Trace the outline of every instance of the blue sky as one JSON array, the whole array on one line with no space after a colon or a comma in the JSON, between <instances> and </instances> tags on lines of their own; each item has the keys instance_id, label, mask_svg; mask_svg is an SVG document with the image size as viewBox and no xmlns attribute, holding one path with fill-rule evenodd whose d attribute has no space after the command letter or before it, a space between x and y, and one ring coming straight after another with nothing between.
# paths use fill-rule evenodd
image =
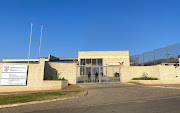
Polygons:
<instances>
[{"instance_id":1,"label":"blue sky","mask_svg":"<svg viewBox=\"0 0 180 113\"><path fill-rule=\"evenodd\" d=\"M131 55L137 54L166 46L167 45L178 43L180 42L180 0L15 0L10 1L8 0L1 0L0 5L0 61L4 58L28 58L28 52L30 29L30 23L33 23L31 54L30 58L38 58L40 31L41 24L44 24L41 52L41 57L46 57L50 54L59 57L78 57L78 51L100 51L123 50L129 50Z\"/></svg>"}]
</instances>

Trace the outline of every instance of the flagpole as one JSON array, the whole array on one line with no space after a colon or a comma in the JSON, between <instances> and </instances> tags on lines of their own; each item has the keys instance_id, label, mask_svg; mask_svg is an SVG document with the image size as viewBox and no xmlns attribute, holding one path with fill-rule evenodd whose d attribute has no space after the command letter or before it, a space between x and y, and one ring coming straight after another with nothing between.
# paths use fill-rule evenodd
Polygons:
<instances>
[{"instance_id":1,"label":"flagpole","mask_svg":"<svg viewBox=\"0 0 180 113\"><path fill-rule=\"evenodd\" d=\"M42 35L43 25L41 25L41 31L40 40L39 53L39 57L40 59L40 55L41 43Z\"/></svg>"},{"instance_id":2,"label":"flagpole","mask_svg":"<svg viewBox=\"0 0 180 113\"><path fill-rule=\"evenodd\" d=\"M31 43L32 31L33 24L31 22L31 27L30 38L29 47L28 60L28 65L29 63L30 53Z\"/></svg>"}]
</instances>

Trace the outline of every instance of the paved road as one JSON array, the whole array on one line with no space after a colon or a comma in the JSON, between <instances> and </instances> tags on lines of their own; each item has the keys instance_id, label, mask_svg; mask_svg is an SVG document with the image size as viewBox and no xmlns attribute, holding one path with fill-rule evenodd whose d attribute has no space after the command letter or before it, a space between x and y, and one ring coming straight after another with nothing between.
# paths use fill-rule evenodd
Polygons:
<instances>
[{"instance_id":1,"label":"paved road","mask_svg":"<svg viewBox=\"0 0 180 113\"><path fill-rule=\"evenodd\" d=\"M100 84L98 85L84 85L81 87L85 88L89 88L88 93L89 91L88 95L80 98L76 98L72 99L47 103L32 105L23 106L1 109L0 108L0 113L25 113L23 112L30 113L93 113L109 113L113 112L120 113L157 113L157 112L162 113L175 113L179 113L180 111L180 89L158 88L160 87L151 87L143 85L138 85L116 84ZM91 87L95 87L96 88L91 88Z\"/></svg>"}]
</instances>

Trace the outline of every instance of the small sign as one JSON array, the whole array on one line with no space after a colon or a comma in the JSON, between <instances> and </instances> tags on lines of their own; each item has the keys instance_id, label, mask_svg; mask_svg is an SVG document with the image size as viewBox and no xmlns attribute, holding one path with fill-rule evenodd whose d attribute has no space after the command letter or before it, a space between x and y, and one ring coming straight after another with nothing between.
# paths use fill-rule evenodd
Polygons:
<instances>
[{"instance_id":1,"label":"small sign","mask_svg":"<svg viewBox=\"0 0 180 113\"><path fill-rule=\"evenodd\" d=\"M7 85L5 86L11 85L9 86L13 85L17 85L15 86L22 85L26 85L27 79L27 72L28 66L26 65L15 65L3 64L2 67L1 81L1 85Z\"/></svg>"},{"instance_id":2,"label":"small sign","mask_svg":"<svg viewBox=\"0 0 180 113\"><path fill-rule=\"evenodd\" d=\"M26 79L27 75L26 73L2 73L1 78L2 79L9 79L14 78L12 79L18 78L22 78Z\"/></svg>"},{"instance_id":3,"label":"small sign","mask_svg":"<svg viewBox=\"0 0 180 113\"><path fill-rule=\"evenodd\" d=\"M1 85L10 86L14 85L17 86L22 85L26 85L26 79L1 79Z\"/></svg>"},{"instance_id":4,"label":"small sign","mask_svg":"<svg viewBox=\"0 0 180 113\"><path fill-rule=\"evenodd\" d=\"M24 73L22 72L27 73L27 65L12 65L4 64L2 70L2 72L13 72Z\"/></svg>"}]
</instances>

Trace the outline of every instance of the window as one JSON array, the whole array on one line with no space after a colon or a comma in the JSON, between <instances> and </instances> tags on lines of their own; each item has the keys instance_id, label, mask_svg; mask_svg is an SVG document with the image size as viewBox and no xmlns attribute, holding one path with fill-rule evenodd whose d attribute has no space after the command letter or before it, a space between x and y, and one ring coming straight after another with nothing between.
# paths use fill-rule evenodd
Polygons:
<instances>
[{"instance_id":1,"label":"window","mask_svg":"<svg viewBox=\"0 0 180 113\"><path fill-rule=\"evenodd\" d=\"M92 65L96 65L96 59L92 59Z\"/></svg>"},{"instance_id":2,"label":"window","mask_svg":"<svg viewBox=\"0 0 180 113\"><path fill-rule=\"evenodd\" d=\"M86 67L86 74L87 76L90 72L91 74L91 67Z\"/></svg>"},{"instance_id":3,"label":"window","mask_svg":"<svg viewBox=\"0 0 180 113\"><path fill-rule=\"evenodd\" d=\"M81 77L83 75L85 75L85 70L84 66L81 66L80 69L80 73Z\"/></svg>"},{"instance_id":4,"label":"window","mask_svg":"<svg viewBox=\"0 0 180 113\"><path fill-rule=\"evenodd\" d=\"M85 65L85 59L81 59L81 65Z\"/></svg>"},{"instance_id":5,"label":"window","mask_svg":"<svg viewBox=\"0 0 180 113\"><path fill-rule=\"evenodd\" d=\"M97 59L98 65L98 66L102 66L102 59Z\"/></svg>"},{"instance_id":6,"label":"window","mask_svg":"<svg viewBox=\"0 0 180 113\"><path fill-rule=\"evenodd\" d=\"M88 65L99 66L103 66L103 60L101 59L81 59L80 62L81 60L80 65Z\"/></svg>"},{"instance_id":7,"label":"window","mask_svg":"<svg viewBox=\"0 0 180 113\"><path fill-rule=\"evenodd\" d=\"M86 65L91 65L91 59L86 59Z\"/></svg>"}]
</instances>

